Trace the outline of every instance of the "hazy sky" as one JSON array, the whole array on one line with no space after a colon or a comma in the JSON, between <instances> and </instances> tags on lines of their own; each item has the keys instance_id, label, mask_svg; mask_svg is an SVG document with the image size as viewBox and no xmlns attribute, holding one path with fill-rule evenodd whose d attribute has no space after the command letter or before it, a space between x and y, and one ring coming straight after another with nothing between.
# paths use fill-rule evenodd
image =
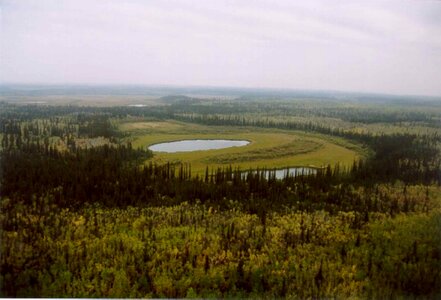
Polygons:
<instances>
[{"instance_id":1,"label":"hazy sky","mask_svg":"<svg viewBox=\"0 0 441 300\"><path fill-rule=\"evenodd\" d=\"M297 89L322 89L413 94L441 95L441 1L414 0L410 1L329 1L225 1L215 0L188 1L56 0L0 0L0 82L7 83L88 83L196 85L288 88Z\"/></svg>"}]
</instances>

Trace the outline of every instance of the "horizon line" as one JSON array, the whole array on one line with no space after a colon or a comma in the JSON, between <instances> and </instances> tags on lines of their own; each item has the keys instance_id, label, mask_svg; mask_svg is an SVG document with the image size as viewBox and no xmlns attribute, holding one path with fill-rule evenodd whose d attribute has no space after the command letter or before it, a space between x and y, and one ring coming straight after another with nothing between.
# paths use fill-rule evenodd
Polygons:
<instances>
[{"instance_id":1,"label":"horizon line","mask_svg":"<svg viewBox=\"0 0 441 300\"><path fill-rule=\"evenodd\" d=\"M245 86L217 85L201 85L193 84L189 85L169 84L136 83L44 83L34 82L30 83L22 82L0 82L0 87L5 86L14 87L12 86L59 87L138 87L161 88L170 88L183 89L188 88L211 89L218 89L235 90L239 89L246 90L274 91L287 92L311 92L330 93L349 94L372 95L384 96L405 97L418 97L437 98L441 98L441 94L422 94L416 93L408 94L391 92L371 91L342 90L336 89L293 88L291 87L275 87L261 86L257 87Z\"/></svg>"}]
</instances>

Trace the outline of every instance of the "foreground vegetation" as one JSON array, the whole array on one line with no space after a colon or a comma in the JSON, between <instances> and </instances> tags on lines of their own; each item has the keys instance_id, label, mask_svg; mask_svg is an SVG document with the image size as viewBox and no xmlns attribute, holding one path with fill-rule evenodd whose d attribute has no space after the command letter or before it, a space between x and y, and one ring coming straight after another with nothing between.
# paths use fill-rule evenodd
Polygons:
<instances>
[{"instance_id":1,"label":"foreground vegetation","mask_svg":"<svg viewBox=\"0 0 441 300\"><path fill-rule=\"evenodd\" d=\"M39 207L13 204L9 201L2 201L2 211L8 210L9 219L1 219L5 228L2 238L2 278L4 295L23 297L33 296L52 297L229 297L288 297L292 298L364 296L370 298L391 298L423 295L436 297L439 292L440 280L440 211L401 213L392 217L383 213L368 213L369 220L360 225L355 212L341 212L334 214L318 211L308 213L287 208L283 211L270 213L264 218L237 208L233 202L229 210L220 211L207 205L183 203L177 206L157 208L105 208L90 206L77 210L59 209L46 198L43 215ZM421 187L409 187L412 196L418 201L423 200L425 192ZM400 201L404 197L399 188L383 186ZM431 189L431 193L440 193L439 189Z\"/></svg>"},{"instance_id":2,"label":"foreground vegetation","mask_svg":"<svg viewBox=\"0 0 441 300\"><path fill-rule=\"evenodd\" d=\"M279 104L270 109L257 101L244 106L240 103L190 103L172 98L172 104L146 108L109 107L23 106L0 104L1 164L0 206L1 212L0 286L1 295L11 297L267 297L309 298L350 297L373 298L439 298L441 294L441 180L440 137L437 131L392 134L370 133L334 126L328 118L332 116L380 126L378 122L419 122L419 126L437 129L436 114L365 111L352 110L310 109L309 113L323 122L307 123L295 119L297 112ZM175 163L158 164L158 155L138 146L146 141L180 135L200 135L223 131L230 135L255 137L257 143L272 135L281 140L280 144L236 151L206 155L199 171L182 156L177 156ZM312 154L329 145L348 150L350 155L363 149L364 156L350 163L329 165L308 176L287 176L279 181L267 168L245 173L229 164L238 159L256 165L256 161L275 161L271 153L276 152L281 160ZM287 114L286 119L272 119L282 106ZM295 139L299 139L310 152L301 153ZM234 115L245 108L244 118Z\"/></svg>"}]
</instances>

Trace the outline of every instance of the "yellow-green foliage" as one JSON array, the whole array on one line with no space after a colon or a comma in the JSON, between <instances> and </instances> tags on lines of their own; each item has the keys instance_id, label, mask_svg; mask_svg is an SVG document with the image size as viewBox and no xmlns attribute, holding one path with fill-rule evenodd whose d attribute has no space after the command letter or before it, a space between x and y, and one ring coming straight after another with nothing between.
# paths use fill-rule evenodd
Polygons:
<instances>
[{"instance_id":1,"label":"yellow-green foliage","mask_svg":"<svg viewBox=\"0 0 441 300\"><path fill-rule=\"evenodd\" d=\"M422 207L420 212L390 216L386 214L370 213L368 222L360 228L353 227L358 215L354 212L341 212L333 215L322 211L309 213L292 211L272 212L263 217L237 210L235 203L231 202L231 210L219 211L207 205L184 203L175 207L118 209L87 207L79 211L57 210L47 202L42 212L38 207L24 207L7 199L2 199L2 221L3 227L1 239L2 291L4 296L85 297L285 297L293 298L330 297L355 297L384 299L422 295L436 297L440 287L441 214L439 208L439 187L430 191L430 206ZM392 198L401 198L391 187L380 187L381 192L389 192ZM421 195L422 187L409 187L409 196Z\"/></svg>"},{"instance_id":2,"label":"yellow-green foliage","mask_svg":"<svg viewBox=\"0 0 441 300\"><path fill-rule=\"evenodd\" d=\"M320 167L326 165L339 163L344 166L349 166L358 158L364 154L361 148L340 138L334 138L317 134L308 134L296 131L289 131L274 129L207 126L171 121L165 122L145 122L123 123L120 127L121 131L131 133L134 147L146 147L150 145L163 142L193 139L223 139L246 140L251 141L249 145L242 147L234 147L225 149L175 153L155 153L153 160L159 164L169 162L176 163L180 162L191 163L193 173L203 174L207 166L211 168L224 167L230 164L234 167L238 167L242 169L257 168L282 168L290 166L309 166Z\"/></svg>"}]
</instances>

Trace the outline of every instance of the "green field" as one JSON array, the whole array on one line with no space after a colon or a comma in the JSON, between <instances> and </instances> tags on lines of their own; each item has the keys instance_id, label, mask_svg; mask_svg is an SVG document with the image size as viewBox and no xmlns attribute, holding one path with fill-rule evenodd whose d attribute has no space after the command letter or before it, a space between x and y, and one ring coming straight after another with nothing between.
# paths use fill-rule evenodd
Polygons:
<instances>
[{"instance_id":1,"label":"green field","mask_svg":"<svg viewBox=\"0 0 441 300\"><path fill-rule=\"evenodd\" d=\"M193 173L204 173L207 167L212 168L224 167L231 165L242 169L257 168L279 168L299 166L321 167L329 164L333 165L338 163L344 166L348 166L365 153L362 148L343 139L331 138L323 135L284 130L247 127L246 128L207 126L171 121L152 122L128 122L120 125L120 131L127 132L131 135L133 146L138 147L146 147L157 143L193 139L222 139L247 140L251 143L246 146L215 150L174 153L156 152L152 160L156 163L191 163Z\"/></svg>"}]
</instances>

